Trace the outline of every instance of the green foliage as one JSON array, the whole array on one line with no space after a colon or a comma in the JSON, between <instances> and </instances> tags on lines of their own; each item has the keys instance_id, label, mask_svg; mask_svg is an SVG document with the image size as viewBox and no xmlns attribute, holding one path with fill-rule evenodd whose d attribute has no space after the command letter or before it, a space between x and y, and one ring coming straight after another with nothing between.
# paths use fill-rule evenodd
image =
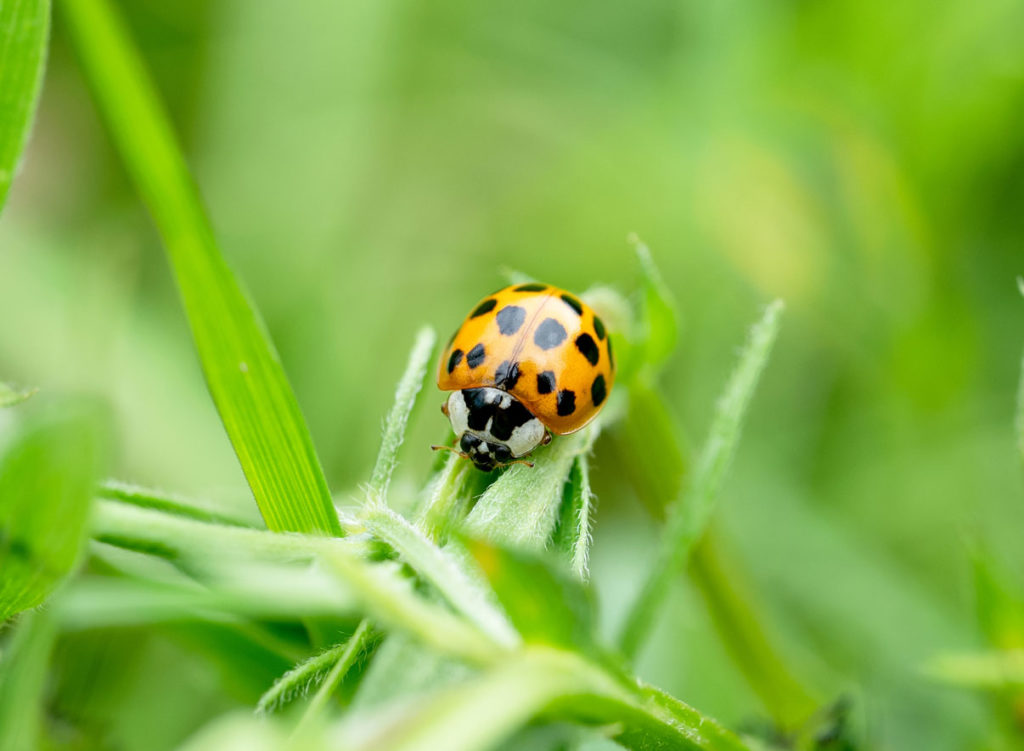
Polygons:
<instances>
[{"instance_id":1,"label":"green foliage","mask_svg":"<svg viewBox=\"0 0 1024 751\"><path fill-rule=\"evenodd\" d=\"M693 548L706 528L717 500L721 483L734 453L745 413L761 373L764 368L778 332L782 303L776 300L766 310L763 317L751 330L748 342L721 398L691 485L672 507L663 535L657 558L624 624L621 639L622 648L630 656L635 655L653 626L656 615L667 594L671 580L683 570Z\"/></svg>"},{"instance_id":2,"label":"green foliage","mask_svg":"<svg viewBox=\"0 0 1024 751\"><path fill-rule=\"evenodd\" d=\"M208 386L268 528L277 531L318 532L337 535L341 532L323 473L302 414L262 320L221 255L197 191L178 148L173 132L135 51L106 0L64 0L66 22L98 106L126 166L153 215L171 261Z\"/></svg>"},{"instance_id":3,"label":"green foliage","mask_svg":"<svg viewBox=\"0 0 1024 751\"><path fill-rule=\"evenodd\" d=\"M544 644L592 653L596 650L594 606L588 591L567 569L534 553L528 553L478 540L468 541L468 549L485 575L501 606L526 644Z\"/></svg>"},{"instance_id":4,"label":"green foliage","mask_svg":"<svg viewBox=\"0 0 1024 751\"><path fill-rule=\"evenodd\" d=\"M30 161L0 225L0 367L11 382L101 393L115 412L120 448L111 473L143 484L102 483L86 565L36 612L8 625L0 677L0 746L144 749L317 748L553 751L567 747L733 749L744 745L709 716L764 734L752 748L852 749L843 709L821 708L818 697L853 690L870 746L943 750L1019 746L1017 654L1024 642L1020 494L1007 414L1018 393L1017 443L1024 457L1024 386L1012 354L1019 340L1020 302L1009 288L1024 240L1019 188L1020 6L1012 2L767 4L521 4L504 16L457 3L236 3L219 13L203 3L116 3L140 49L136 56L102 3L69 0L55 20L56 43ZM428 447L451 435L435 408L412 408L431 366L431 334L421 332L373 452L405 346L419 327L449 328L497 279L502 263L575 291L608 279L582 295L604 318L619 363L618 380L598 424L536 453L538 467L486 474ZM738 420L691 457L685 439L713 419L722 370L756 300L787 299L787 339L763 387L725 503L721 478L738 432ZM10 180L34 107L46 34L44 5L0 2L0 177ZM662 582L690 575L643 615L635 668L607 659L606 624L584 605L592 586L611 625L622 621L653 557ZM119 157L157 221L227 439L200 384L154 237L120 176ZM11 447L43 398L0 412ZM89 79L117 148L109 149L82 93ZM976 546L977 623L959 586ZM630 254L619 238L633 226L656 244ZM187 156L208 200L219 246L185 167ZM256 719L250 709L287 666L262 705L292 709ZM140 72L142 57L167 100L167 116ZM221 249L259 300L263 319L221 257ZM26 649L27 621L56 621ZM293 393L261 321L265 319L297 393ZM502 564L483 568L470 551L488 550ZM0 406L26 396L0 388Z\"/></svg>"},{"instance_id":5,"label":"green foliage","mask_svg":"<svg viewBox=\"0 0 1024 751\"><path fill-rule=\"evenodd\" d=\"M96 477L105 463L106 424L102 411L92 404L67 402L45 406L26 415L0 456L0 623L14 614L41 604L75 566L87 533L87 524Z\"/></svg>"},{"instance_id":6,"label":"green foliage","mask_svg":"<svg viewBox=\"0 0 1024 751\"><path fill-rule=\"evenodd\" d=\"M0 212L4 206L30 132L42 82L48 37L50 14L50 0L6 0L0 8Z\"/></svg>"},{"instance_id":7,"label":"green foliage","mask_svg":"<svg viewBox=\"0 0 1024 751\"><path fill-rule=\"evenodd\" d=\"M437 334L432 329L424 328L418 333L404 374L398 385L393 406L385 422L384 434L378 457L371 476L368 491L369 504L386 504L388 486L397 462L397 454L404 437L407 423L431 361Z\"/></svg>"},{"instance_id":8,"label":"green foliage","mask_svg":"<svg viewBox=\"0 0 1024 751\"><path fill-rule=\"evenodd\" d=\"M56 634L56 629L52 619L45 611L25 615L18 621L15 632L9 639L0 662L0 727L3 731L0 735L0 751L32 751L39 748L39 726L42 714L41 709L46 679L46 671Z\"/></svg>"}]
</instances>

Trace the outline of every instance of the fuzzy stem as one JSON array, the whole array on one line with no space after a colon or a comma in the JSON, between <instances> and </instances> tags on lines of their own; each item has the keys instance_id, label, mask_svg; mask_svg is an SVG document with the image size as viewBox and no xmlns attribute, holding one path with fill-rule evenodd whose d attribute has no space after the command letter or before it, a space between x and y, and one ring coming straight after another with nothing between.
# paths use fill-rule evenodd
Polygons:
<instances>
[{"instance_id":1,"label":"fuzzy stem","mask_svg":"<svg viewBox=\"0 0 1024 751\"><path fill-rule=\"evenodd\" d=\"M748 343L718 405L705 447L690 487L672 506L654 565L626 619L620 641L623 651L631 658L635 656L652 629L658 612L668 593L672 581L684 568L695 545L710 519L718 498L720 486L733 455L747 407L777 335L783 303L777 299L766 310L761 320L752 328Z\"/></svg>"}]
</instances>

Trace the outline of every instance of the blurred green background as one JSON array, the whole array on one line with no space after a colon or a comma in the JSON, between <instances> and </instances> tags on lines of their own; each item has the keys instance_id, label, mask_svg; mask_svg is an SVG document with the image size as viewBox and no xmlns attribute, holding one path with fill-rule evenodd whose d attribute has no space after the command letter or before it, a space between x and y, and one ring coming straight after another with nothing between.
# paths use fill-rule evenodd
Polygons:
<instances>
[{"instance_id":1,"label":"blurred green background","mask_svg":"<svg viewBox=\"0 0 1024 751\"><path fill-rule=\"evenodd\" d=\"M868 1L552 3L395 2L391 0L226 2L128 0L120 4L171 112L227 256L249 287L269 326L310 423L332 490L344 502L367 477L392 391L417 327L430 322L446 337L473 303L515 269L576 291L606 282L630 293L638 276L626 235L636 231L649 245L684 315L680 346L662 381L677 419L697 446L747 326L773 296L787 301L783 333L756 402L716 523L725 546L745 568L764 626L798 672L829 697L845 693L856 702L858 729L874 748L1014 748L1014 730L999 733L988 703L925 678L920 665L936 652L983 647L971 578L970 550L984 550L1024 590L1022 477L1012 429L1024 307L1014 278L1024 272L1024 5L1017 0L936 3ZM42 103L27 160L0 225L0 375L46 391L99 393L113 405L117 425L117 478L208 498L211 504L254 516L254 506L205 388L159 241L104 133L63 35L58 12ZM94 665L65 668L91 717L100 717L119 748L169 748L240 696L191 647L179 631L136 638L138 659L106 664L102 641L93 646ZM640 667L643 676L734 726L757 717L757 704L718 642L698 598L683 581ZM597 446L595 581L609 628L620 618L648 559L655 526L619 473L613 445ZM428 446L445 434L438 392L427 392L408 440L399 482L418 487L432 459Z\"/></svg>"}]
</instances>

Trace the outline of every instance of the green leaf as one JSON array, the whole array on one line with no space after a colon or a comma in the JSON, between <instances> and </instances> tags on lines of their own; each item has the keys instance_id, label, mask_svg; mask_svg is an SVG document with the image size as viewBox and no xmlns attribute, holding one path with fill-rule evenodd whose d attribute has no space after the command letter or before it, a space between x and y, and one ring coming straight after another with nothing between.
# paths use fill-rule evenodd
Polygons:
<instances>
[{"instance_id":1,"label":"green leaf","mask_svg":"<svg viewBox=\"0 0 1024 751\"><path fill-rule=\"evenodd\" d=\"M515 465L508 469L485 491L466 519L466 531L472 536L527 549L541 550L550 539L556 525L564 484L576 457L589 451L598 432L602 415L584 429L571 435L559 437L548 446L537 450L532 457L536 466Z\"/></svg>"},{"instance_id":2,"label":"green leaf","mask_svg":"<svg viewBox=\"0 0 1024 751\"><path fill-rule=\"evenodd\" d=\"M197 504L175 496L134 485L115 481L105 481L97 490L98 497L165 512L204 522L249 528L253 526L243 521L208 510Z\"/></svg>"},{"instance_id":3,"label":"green leaf","mask_svg":"<svg viewBox=\"0 0 1024 751\"><path fill-rule=\"evenodd\" d=\"M572 652L533 646L502 660L484 673L414 702L386 705L372 712L364 712L345 718L332 736L340 746L358 751L431 751L442 748L446 751L483 751L493 748L531 720L542 715L548 719L568 719L606 727L623 746L640 751L671 749L697 749L701 751L741 751L746 748L740 740L712 719L656 689L633 683Z\"/></svg>"},{"instance_id":4,"label":"green leaf","mask_svg":"<svg viewBox=\"0 0 1024 751\"><path fill-rule=\"evenodd\" d=\"M692 549L703 533L712 515L722 482L735 450L745 413L776 338L783 304L778 299L768 306L762 318L751 330L748 342L717 406L708 436L691 484L670 509L669 518L664 530L656 559L636 601L627 615L621 637L622 651L633 658L652 628L658 611L666 596L673 578L681 572L689 559Z\"/></svg>"},{"instance_id":5,"label":"green leaf","mask_svg":"<svg viewBox=\"0 0 1024 751\"><path fill-rule=\"evenodd\" d=\"M386 420L382 442L369 484L367 495L370 503L386 503L388 485L397 462L397 453L403 441L408 419L427 373L436 339L434 331L426 326L418 333L405 370L396 390L395 400Z\"/></svg>"},{"instance_id":6,"label":"green leaf","mask_svg":"<svg viewBox=\"0 0 1024 751\"><path fill-rule=\"evenodd\" d=\"M367 509L361 518L367 529L377 537L390 545L413 570L429 583L459 612L465 616L497 642L511 648L519 645L519 639L503 616L488 599L486 590L465 572L451 553L434 545L422 532L398 514L388 508L378 505Z\"/></svg>"},{"instance_id":7,"label":"green leaf","mask_svg":"<svg viewBox=\"0 0 1024 751\"><path fill-rule=\"evenodd\" d=\"M95 405L67 402L30 413L11 441L0 461L0 622L18 612L39 605L72 569L78 558L84 540L96 477L105 460L105 427L102 413Z\"/></svg>"},{"instance_id":8,"label":"green leaf","mask_svg":"<svg viewBox=\"0 0 1024 751\"><path fill-rule=\"evenodd\" d=\"M262 321L219 251L209 221L157 95L124 28L106 0L65 0L63 4L66 24L99 109L126 166L150 210L165 243L209 389L268 528L274 530L342 534L326 482L302 413Z\"/></svg>"},{"instance_id":9,"label":"green leaf","mask_svg":"<svg viewBox=\"0 0 1024 751\"><path fill-rule=\"evenodd\" d=\"M367 544L354 538L337 539L311 535L283 535L257 530L205 523L158 511L110 501L98 502L94 535L105 542L135 550L154 553L183 563L211 589L198 592L171 588L168 593L144 590L137 598L143 606L138 617L143 622L168 619L179 606L195 612L222 609L230 613L290 614L295 617L322 614L364 614L383 626L406 631L435 650L473 662L488 662L506 650L481 630L415 590L411 579L400 573L395 563L371 563L366 560ZM133 616L129 611L116 612L117 591L101 602L84 595L74 602L84 621L102 623L104 619ZM338 586L329 586L316 572L324 568ZM320 568L278 564L306 564L315 558Z\"/></svg>"},{"instance_id":10,"label":"green leaf","mask_svg":"<svg viewBox=\"0 0 1024 751\"><path fill-rule=\"evenodd\" d=\"M47 667L55 638L56 632L51 616L44 611L24 615L19 621L0 662L0 751L33 751L40 747L38 737L43 692L47 676Z\"/></svg>"},{"instance_id":11,"label":"green leaf","mask_svg":"<svg viewBox=\"0 0 1024 751\"><path fill-rule=\"evenodd\" d=\"M0 382L0 408L14 406L27 400L36 393L36 389L17 390L4 383Z\"/></svg>"},{"instance_id":12,"label":"green leaf","mask_svg":"<svg viewBox=\"0 0 1024 751\"><path fill-rule=\"evenodd\" d=\"M640 340L643 348L642 367L653 373L659 371L675 349L679 333L678 312L671 293L662 278L654 262L649 249L640 239L634 236L632 240L642 273L642 303L640 315Z\"/></svg>"},{"instance_id":13,"label":"green leaf","mask_svg":"<svg viewBox=\"0 0 1024 751\"><path fill-rule=\"evenodd\" d=\"M49 28L50 0L5 0L0 5L0 204L0 212L5 205L9 190L28 139L42 84Z\"/></svg>"},{"instance_id":14,"label":"green leaf","mask_svg":"<svg viewBox=\"0 0 1024 751\"><path fill-rule=\"evenodd\" d=\"M278 678L273 684L260 698L254 711L260 715L274 712L298 697L306 695L310 689L320 684L328 675L336 664L346 655L352 641L351 638L300 662Z\"/></svg>"},{"instance_id":15,"label":"green leaf","mask_svg":"<svg viewBox=\"0 0 1024 751\"><path fill-rule=\"evenodd\" d=\"M591 489L589 474L589 458L584 454L576 457L565 486L561 517L555 536L555 544L565 555L571 566L573 572L580 581L587 581L589 577L589 555L594 511L595 497Z\"/></svg>"},{"instance_id":16,"label":"green leaf","mask_svg":"<svg viewBox=\"0 0 1024 751\"><path fill-rule=\"evenodd\" d=\"M554 561L535 554L503 547L480 540L470 540L465 544L491 585L503 609L525 642L558 646L590 652L595 652L594 621L594 603L582 582Z\"/></svg>"},{"instance_id":17,"label":"green leaf","mask_svg":"<svg viewBox=\"0 0 1024 751\"><path fill-rule=\"evenodd\" d=\"M320 685L316 693L308 705L296 729L296 733L301 733L311 727L320 715L331 696L338 687L345 676L361 657L367 653L377 639L377 634L369 621L364 620L357 626L356 630L344 645L344 649L337 656L335 663Z\"/></svg>"}]
</instances>

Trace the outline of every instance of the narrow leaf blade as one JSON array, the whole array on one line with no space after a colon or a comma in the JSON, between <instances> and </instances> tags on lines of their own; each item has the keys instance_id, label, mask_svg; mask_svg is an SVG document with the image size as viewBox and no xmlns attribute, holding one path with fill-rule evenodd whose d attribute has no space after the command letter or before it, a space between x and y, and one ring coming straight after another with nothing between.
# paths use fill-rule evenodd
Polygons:
<instances>
[{"instance_id":1,"label":"narrow leaf blade","mask_svg":"<svg viewBox=\"0 0 1024 751\"><path fill-rule=\"evenodd\" d=\"M209 221L157 95L121 23L106 0L64 0L67 25L95 99L126 166L150 210L164 242L174 273L209 389L268 528L275 531L317 532L336 535L342 534L325 479L302 413L259 315L219 252Z\"/></svg>"},{"instance_id":2,"label":"narrow leaf blade","mask_svg":"<svg viewBox=\"0 0 1024 751\"><path fill-rule=\"evenodd\" d=\"M434 331L426 326L418 333L405 370L396 390L395 400L386 420L381 447L372 473L368 491L368 495L370 503L385 503L389 483L397 462L397 453L403 441L408 419L425 378L436 339Z\"/></svg>"},{"instance_id":3,"label":"narrow leaf blade","mask_svg":"<svg viewBox=\"0 0 1024 751\"><path fill-rule=\"evenodd\" d=\"M4 207L8 193L29 135L41 87L44 69L49 28L50 0L5 0L0 5L0 114L0 178L0 211Z\"/></svg>"}]
</instances>

